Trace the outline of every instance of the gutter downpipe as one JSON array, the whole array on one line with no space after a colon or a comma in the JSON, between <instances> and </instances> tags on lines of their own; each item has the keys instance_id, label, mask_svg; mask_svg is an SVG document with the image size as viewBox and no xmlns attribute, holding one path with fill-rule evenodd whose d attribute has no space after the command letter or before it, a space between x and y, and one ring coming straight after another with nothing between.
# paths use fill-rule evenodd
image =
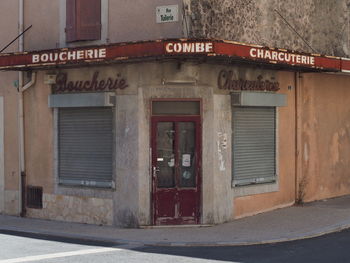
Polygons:
<instances>
[{"instance_id":1,"label":"gutter downpipe","mask_svg":"<svg viewBox=\"0 0 350 263\"><path fill-rule=\"evenodd\" d=\"M18 127L19 135L18 133L19 138L18 142L19 146L19 194L21 195L18 199L18 208L21 217L25 217L26 213L26 207L25 203L26 199L25 195L26 181L25 167L24 132L24 117L23 96L23 92L27 89L34 85L36 78L36 73L34 72L31 73L31 79L28 83L24 85L24 81L23 74L24 74L21 70L18 74ZM24 25L24 0L19 0L19 34L23 33ZM19 38L18 49L19 53L24 51L24 37L22 34Z\"/></svg>"},{"instance_id":2,"label":"gutter downpipe","mask_svg":"<svg viewBox=\"0 0 350 263\"><path fill-rule=\"evenodd\" d=\"M297 204L301 202L302 202L301 198L299 191L302 189L299 189L299 179L301 175L302 171L301 170L301 161L302 156L301 149L301 140L302 136L301 131L301 94L302 96L301 91L300 80L301 76L300 72L295 72L294 78L295 86L295 203Z\"/></svg>"},{"instance_id":3,"label":"gutter downpipe","mask_svg":"<svg viewBox=\"0 0 350 263\"><path fill-rule=\"evenodd\" d=\"M23 92L32 86L33 86L36 80L36 73L34 72L31 73L31 79L28 83L23 86L23 71L18 74L22 77L20 79L22 83L19 86L18 94L19 98L19 137L20 135L19 142L20 158L19 162L20 168L20 186L21 198L19 198L20 202L20 216L25 218L26 214L26 208L25 204L26 198L25 196L26 192L25 190L26 186L25 160L24 133L24 117L23 96Z\"/></svg>"},{"instance_id":4,"label":"gutter downpipe","mask_svg":"<svg viewBox=\"0 0 350 263\"><path fill-rule=\"evenodd\" d=\"M21 91L23 84L23 72L20 71L18 74L18 127L19 135L18 133L19 159L19 193L20 197L18 199L18 208L21 218L25 216L24 181L24 155L23 146L24 142L23 125L23 95ZM23 14L23 0L19 0L18 5L19 3L19 29L18 27L19 35L23 30L23 23L24 19ZM23 52L23 38L22 34L19 38L18 47L18 52Z\"/></svg>"}]
</instances>

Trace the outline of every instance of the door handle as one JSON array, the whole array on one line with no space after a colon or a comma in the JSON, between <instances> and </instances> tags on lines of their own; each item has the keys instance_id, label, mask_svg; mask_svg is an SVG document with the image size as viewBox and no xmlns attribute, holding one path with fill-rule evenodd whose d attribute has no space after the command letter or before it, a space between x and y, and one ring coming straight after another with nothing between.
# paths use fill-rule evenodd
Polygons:
<instances>
[{"instance_id":1,"label":"door handle","mask_svg":"<svg viewBox=\"0 0 350 263\"><path fill-rule=\"evenodd\" d=\"M153 177L156 177L157 172L161 171L160 170L158 167L154 166L153 167Z\"/></svg>"}]
</instances>

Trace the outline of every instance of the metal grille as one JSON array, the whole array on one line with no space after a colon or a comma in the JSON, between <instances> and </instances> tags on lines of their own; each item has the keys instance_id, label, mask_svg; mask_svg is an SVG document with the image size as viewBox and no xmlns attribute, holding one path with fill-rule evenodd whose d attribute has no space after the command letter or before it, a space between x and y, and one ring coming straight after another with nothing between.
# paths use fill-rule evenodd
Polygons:
<instances>
[{"instance_id":1,"label":"metal grille","mask_svg":"<svg viewBox=\"0 0 350 263\"><path fill-rule=\"evenodd\" d=\"M113 112L112 108L91 108L60 108L59 111L58 137L59 141L59 182L63 184L68 184L89 186L102 187L112 187L113 157Z\"/></svg>"},{"instance_id":2,"label":"metal grille","mask_svg":"<svg viewBox=\"0 0 350 263\"><path fill-rule=\"evenodd\" d=\"M43 207L42 203L43 189L42 187L30 186L28 186L26 190L26 201L27 207L31 208L35 208L40 209Z\"/></svg>"},{"instance_id":3,"label":"metal grille","mask_svg":"<svg viewBox=\"0 0 350 263\"><path fill-rule=\"evenodd\" d=\"M276 147L276 115L275 107L234 107L233 112L233 185L241 185L261 183L272 182L276 180L276 155L275 151Z\"/></svg>"}]
</instances>

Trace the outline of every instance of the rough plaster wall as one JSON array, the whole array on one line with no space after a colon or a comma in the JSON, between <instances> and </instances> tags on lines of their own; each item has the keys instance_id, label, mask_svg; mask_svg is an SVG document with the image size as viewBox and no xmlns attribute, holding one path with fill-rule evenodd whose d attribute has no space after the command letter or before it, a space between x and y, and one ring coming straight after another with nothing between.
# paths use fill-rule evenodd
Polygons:
<instances>
[{"instance_id":1,"label":"rough plaster wall","mask_svg":"<svg viewBox=\"0 0 350 263\"><path fill-rule=\"evenodd\" d=\"M281 90L278 92L287 95L287 107L278 107L277 114L278 118L277 153L278 158L277 169L279 185L279 190L276 192L249 195L235 198L234 202L235 218L239 218L283 207L293 205L295 198L295 140L294 142L295 136L295 95L294 74L289 72L278 72L275 78L279 81ZM288 88L290 85L291 89Z\"/></svg>"},{"instance_id":2,"label":"rough plaster wall","mask_svg":"<svg viewBox=\"0 0 350 263\"><path fill-rule=\"evenodd\" d=\"M183 63L179 65L176 63L150 63L142 66L137 70L140 72L139 105L139 113L140 127L139 140L139 157L140 176L140 203L139 214L141 222L148 223L147 218L150 218L150 210L151 202L150 198L151 184L151 179L148 173L149 169L149 143L150 98L201 98L202 100L202 172L202 192L201 223L208 224L220 223L228 220L232 218L232 208L231 181L229 149L225 148L224 135L228 136L226 143L228 147L230 143L230 122L226 120L231 116L226 114L230 104L229 96L217 96L214 104L213 93L217 74L208 71L211 67L205 64L199 65L192 63ZM198 81L196 85L176 84L178 85L161 85L161 79L174 81L194 80ZM220 167L221 161L224 161L225 170L220 171ZM215 115L213 108L224 111ZM218 146L220 147L221 159L220 156Z\"/></svg>"},{"instance_id":3,"label":"rough plaster wall","mask_svg":"<svg viewBox=\"0 0 350 263\"><path fill-rule=\"evenodd\" d=\"M112 200L108 199L94 198L89 198L77 196L59 195L43 194L43 209L27 209L27 216L37 218L45 218L53 220L57 220L62 221L104 225L112 225L113 220L112 218L113 204Z\"/></svg>"},{"instance_id":4,"label":"rough plaster wall","mask_svg":"<svg viewBox=\"0 0 350 263\"><path fill-rule=\"evenodd\" d=\"M8 214L16 214L19 212L18 199L18 188L20 173L19 174L18 151L18 137L17 98L18 94L16 89L13 85L18 75L14 72L0 72L0 96L4 97L4 143L4 177L5 199L5 212Z\"/></svg>"},{"instance_id":5,"label":"rough plaster wall","mask_svg":"<svg viewBox=\"0 0 350 263\"><path fill-rule=\"evenodd\" d=\"M10 215L17 215L20 213L18 204L19 196L19 191L15 190L5 190L5 200L4 204L5 208L5 214Z\"/></svg>"},{"instance_id":6,"label":"rough plaster wall","mask_svg":"<svg viewBox=\"0 0 350 263\"><path fill-rule=\"evenodd\" d=\"M138 101L137 95L124 95L122 96L117 96L116 107L116 120L118 124L116 128L116 189L113 200L114 220L114 225L125 227L137 227L139 224L138 216L139 194L138 165L138 156L137 154L139 150L137 136L138 138L138 110L136 106Z\"/></svg>"},{"instance_id":7,"label":"rough plaster wall","mask_svg":"<svg viewBox=\"0 0 350 263\"><path fill-rule=\"evenodd\" d=\"M212 138L212 130L213 104L211 99L212 95L212 90L205 86L199 84L195 86L183 84L169 85L162 85L162 78L166 81L187 80L191 80L200 79L198 75L199 71L197 65L190 63L177 64L178 63L151 63L146 66L140 67L140 82L141 88L139 92L142 107L142 111L141 115L144 120L143 125L139 130L146 131L140 144L144 145L140 147L140 164L144 167L149 167L149 160L141 156L149 156L149 138L150 102L150 98L202 98L203 112L203 124L202 133L203 138ZM202 223L214 223L213 206L213 189L214 185L213 176L213 167L212 156L207 155L203 155L203 163L202 172L203 180L202 191L203 205L201 213ZM142 195L143 201L140 203L148 206L140 207L141 213L150 216L150 208L151 202L149 194L151 190L150 185L150 176L146 174L141 181L149 188L142 189ZM213 139L203 139L203 152L212 152L213 146Z\"/></svg>"},{"instance_id":8,"label":"rough plaster wall","mask_svg":"<svg viewBox=\"0 0 350 263\"><path fill-rule=\"evenodd\" d=\"M59 1L51 1L33 0L28 1L24 1L24 29L25 29L32 24L32 28L25 33L24 38L25 45L24 49L25 51L34 50L38 50L49 49L58 47L59 39Z\"/></svg>"},{"instance_id":9,"label":"rough plaster wall","mask_svg":"<svg viewBox=\"0 0 350 263\"><path fill-rule=\"evenodd\" d=\"M108 38L111 43L116 42L135 41L156 39L165 38L180 38L182 35L182 26L181 9L182 7L181 0L135 0L131 1L127 0L109 0L109 31ZM156 23L156 6L177 5L179 5L179 22L161 23Z\"/></svg>"},{"instance_id":10,"label":"rough plaster wall","mask_svg":"<svg viewBox=\"0 0 350 263\"><path fill-rule=\"evenodd\" d=\"M232 165L231 156L231 150L230 152L232 132L231 123L231 97L227 95L213 95L214 107L214 124L212 128L214 132L215 151L214 152L214 194L214 207L213 211L215 223L228 221L233 218L232 203L232 193L231 182L232 178L231 163Z\"/></svg>"},{"instance_id":11,"label":"rough plaster wall","mask_svg":"<svg viewBox=\"0 0 350 263\"><path fill-rule=\"evenodd\" d=\"M190 36L195 37L216 38L263 45L274 47L284 48L308 52L313 52L287 25L273 9L277 9L282 15L311 46L318 53L340 56L350 56L349 43L350 30L349 25L350 0L275 0L187 0L188 9L190 9Z\"/></svg>"},{"instance_id":12,"label":"rough plaster wall","mask_svg":"<svg viewBox=\"0 0 350 263\"><path fill-rule=\"evenodd\" d=\"M25 150L26 172L26 180L28 185L38 186L42 186L45 193L51 193L53 188L53 176L48 176L52 174L53 168L52 159L52 155L48 154L53 152L53 133L52 129L53 121L52 109L48 107L47 100L50 90L49 86L43 85L44 73L39 71L36 78L36 84L24 92L24 109L25 115L24 120L25 138ZM43 127L47 127L44 130Z\"/></svg>"},{"instance_id":13,"label":"rough plaster wall","mask_svg":"<svg viewBox=\"0 0 350 263\"><path fill-rule=\"evenodd\" d=\"M4 97L0 96L0 214L4 212L5 202L5 187L4 168L4 131L3 102L3 98Z\"/></svg>"},{"instance_id":14,"label":"rough plaster wall","mask_svg":"<svg viewBox=\"0 0 350 263\"><path fill-rule=\"evenodd\" d=\"M14 85L15 82L18 78L18 72L0 72L0 96L4 96L4 123L6 124L4 128L4 154L5 194L4 199L5 213L15 215L19 213L18 198L18 181L19 177L18 166L18 155L17 108L17 91ZM0 43L1 48L5 47L10 42L18 35L18 1L8 0L1 0L1 9L6 11L2 12L0 18L0 24L2 25ZM16 41L3 52L14 52L18 51L18 42Z\"/></svg>"},{"instance_id":15,"label":"rough plaster wall","mask_svg":"<svg viewBox=\"0 0 350 263\"><path fill-rule=\"evenodd\" d=\"M302 160L302 173L299 182L305 182L299 188L305 193L304 201L310 201L344 195L350 193L350 180L349 173L350 161L349 157L350 153L350 95L349 84L350 78L347 76L340 76L325 74L303 74L301 83L302 89L302 144L301 148Z\"/></svg>"}]
</instances>

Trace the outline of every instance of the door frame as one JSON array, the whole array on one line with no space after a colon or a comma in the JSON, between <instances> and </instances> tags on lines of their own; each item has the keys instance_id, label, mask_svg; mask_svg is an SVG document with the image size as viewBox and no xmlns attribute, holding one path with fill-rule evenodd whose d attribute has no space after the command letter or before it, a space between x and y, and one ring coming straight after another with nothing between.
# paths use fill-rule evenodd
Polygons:
<instances>
[{"instance_id":1,"label":"door frame","mask_svg":"<svg viewBox=\"0 0 350 263\"><path fill-rule=\"evenodd\" d=\"M155 211L156 197L156 188L155 179L153 175L153 168L155 155L153 149L154 144L153 143L154 138L153 137L153 131L155 123L157 123L157 120L181 121L182 120L189 121L193 120L198 123L198 129L196 129L196 152L198 153L197 176L196 181L197 179L198 203L198 214L196 218L196 224L200 224L202 219L202 211L203 207L202 202L203 199L202 194L202 100L197 98L195 99L188 98L184 99L175 99L177 98L166 99L160 98L162 99L150 99L150 111L151 115L150 120L150 168L151 196L150 201L151 199L151 221L152 225L156 225L156 215ZM180 101L178 102L186 101L190 101L199 102L200 111L200 115L152 115L152 103L158 101Z\"/></svg>"}]
</instances>

